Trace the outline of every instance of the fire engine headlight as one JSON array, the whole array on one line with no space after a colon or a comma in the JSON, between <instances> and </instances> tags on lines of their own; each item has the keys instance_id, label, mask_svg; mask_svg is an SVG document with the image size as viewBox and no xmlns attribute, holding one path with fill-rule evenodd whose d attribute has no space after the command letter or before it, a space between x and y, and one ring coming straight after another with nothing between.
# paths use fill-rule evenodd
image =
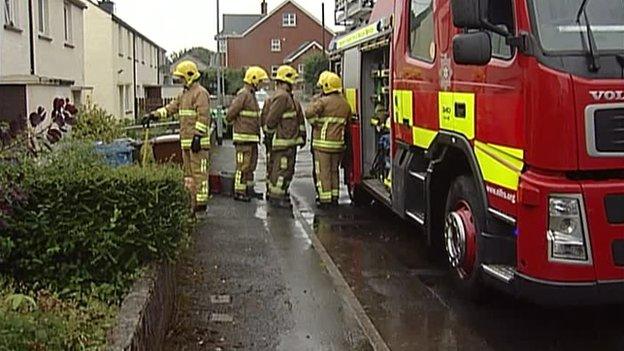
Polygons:
<instances>
[{"instance_id":1,"label":"fire engine headlight","mask_svg":"<svg viewBox=\"0 0 624 351\"><path fill-rule=\"evenodd\" d=\"M549 261L555 261L574 263L590 263L590 249L586 231L583 202L581 195L552 195L549 200L549 229L547 233L547 237L549 246Z\"/></svg>"}]
</instances>

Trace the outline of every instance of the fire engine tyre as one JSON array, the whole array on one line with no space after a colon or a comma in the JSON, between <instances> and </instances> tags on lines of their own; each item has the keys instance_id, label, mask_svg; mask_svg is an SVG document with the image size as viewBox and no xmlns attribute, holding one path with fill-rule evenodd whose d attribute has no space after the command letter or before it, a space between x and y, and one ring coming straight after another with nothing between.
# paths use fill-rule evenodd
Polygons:
<instances>
[{"instance_id":1,"label":"fire engine tyre","mask_svg":"<svg viewBox=\"0 0 624 351\"><path fill-rule=\"evenodd\" d=\"M449 264L449 269L455 283L462 293L471 299L477 300L482 296L483 288L480 275L480 262L479 251L480 233L485 224L485 210L480 199L480 194L471 176L462 175L455 179L450 188L446 204L445 213L443 239L443 245Z\"/></svg>"}]
</instances>

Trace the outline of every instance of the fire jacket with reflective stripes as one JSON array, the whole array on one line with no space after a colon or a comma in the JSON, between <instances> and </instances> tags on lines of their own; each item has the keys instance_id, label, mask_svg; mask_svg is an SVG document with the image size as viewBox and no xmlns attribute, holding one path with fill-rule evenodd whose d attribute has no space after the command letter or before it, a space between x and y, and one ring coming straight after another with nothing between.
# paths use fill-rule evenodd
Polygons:
<instances>
[{"instance_id":1,"label":"fire jacket with reflective stripes","mask_svg":"<svg viewBox=\"0 0 624 351\"><path fill-rule=\"evenodd\" d=\"M343 152L345 145L344 139L346 127L352 115L351 107L341 93L333 93L319 98L310 104L306 112L306 117L312 128L312 143L315 150L326 152Z\"/></svg>"},{"instance_id":2,"label":"fire jacket with reflective stripes","mask_svg":"<svg viewBox=\"0 0 624 351\"><path fill-rule=\"evenodd\" d=\"M228 110L226 119L229 124L233 124L233 141L236 143L258 143L260 140L260 109L256 98L254 89L251 86L247 85L239 91L237 96L231 104Z\"/></svg>"},{"instance_id":3,"label":"fire jacket with reflective stripes","mask_svg":"<svg viewBox=\"0 0 624 351\"><path fill-rule=\"evenodd\" d=\"M202 136L201 143L202 148L206 149L210 148L210 130L211 122L209 92L198 83L195 83L189 87L185 87L183 92L174 100L166 106L157 110L157 113L160 118L177 115L180 121L180 132L181 144L183 149L190 149L194 135Z\"/></svg>"},{"instance_id":4,"label":"fire jacket with reflective stripes","mask_svg":"<svg viewBox=\"0 0 624 351\"><path fill-rule=\"evenodd\" d=\"M267 110L265 120L265 131L274 135L272 144L272 148L276 150L299 146L305 144L305 125L303 112L299 103L294 100L291 92L283 88L279 88L273 97L271 98L270 105Z\"/></svg>"}]
</instances>

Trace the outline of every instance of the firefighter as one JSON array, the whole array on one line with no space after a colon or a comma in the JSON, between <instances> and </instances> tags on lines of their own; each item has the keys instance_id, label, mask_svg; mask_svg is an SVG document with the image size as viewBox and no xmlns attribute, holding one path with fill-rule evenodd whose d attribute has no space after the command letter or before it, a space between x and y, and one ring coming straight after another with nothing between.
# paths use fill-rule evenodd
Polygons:
<instances>
[{"instance_id":1,"label":"firefighter","mask_svg":"<svg viewBox=\"0 0 624 351\"><path fill-rule=\"evenodd\" d=\"M328 73L323 80L322 85L324 96L311 104L306 111L306 116L313 128L312 143L314 149L316 174L318 181L316 185L318 189L320 206L324 207L331 204L338 205L340 183L339 178L339 167L345 147L345 132L347 124L352 114L351 107L342 94L342 80L336 73Z\"/></svg>"},{"instance_id":2,"label":"firefighter","mask_svg":"<svg viewBox=\"0 0 624 351\"><path fill-rule=\"evenodd\" d=\"M311 101L313 103L319 99L323 96L323 91L322 86L325 79L327 75L331 73L330 71L323 71L319 76L318 83L317 81L317 86L320 90L319 94L314 95ZM314 156L314 148L311 144L310 150L312 157L312 176L314 184L318 183L316 168L316 164ZM316 202L319 203L320 199L320 195L318 191L318 187L315 186L316 196ZM310 125L312 122L312 120L309 120Z\"/></svg>"},{"instance_id":3,"label":"firefighter","mask_svg":"<svg viewBox=\"0 0 624 351\"><path fill-rule=\"evenodd\" d=\"M299 75L294 68L285 65L278 68L275 78L277 85L277 91L271 99L270 106L266 114L266 131L273 136L271 142L271 168L267 186L269 190L267 196L271 205L283 208L290 208L289 187L294 174L297 148L304 143L301 131L303 118L300 106L295 100L292 93L293 87Z\"/></svg>"},{"instance_id":4,"label":"firefighter","mask_svg":"<svg viewBox=\"0 0 624 351\"><path fill-rule=\"evenodd\" d=\"M184 82L184 91L168 105L150 113L143 118L143 125L161 118L177 115L180 120L180 133L185 181L193 196L194 207L196 212L206 211L209 194L209 170L210 128L211 124L209 92L198 83L201 75L195 63L191 61L182 61L176 68L173 74L176 78Z\"/></svg>"},{"instance_id":5,"label":"firefighter","mask_svg":"<svg viewBox=\"0 0 624 351\"><path fill-rule=\"evenodd\" d=\"M252 196L256 197L254 186L254 173L256 169L258 160L258 144L260 141L260 118L261 112L255 94L259 87L264 81L268 80L268 76L265 70L256 66L248 68L244 78L244 82L245 86L238 92L237 96L229 107L227 115L227 122L233 125L233 139L236 151L235 195L234 199L238 201L249 202Z\"/></svg>"}]
</instances>

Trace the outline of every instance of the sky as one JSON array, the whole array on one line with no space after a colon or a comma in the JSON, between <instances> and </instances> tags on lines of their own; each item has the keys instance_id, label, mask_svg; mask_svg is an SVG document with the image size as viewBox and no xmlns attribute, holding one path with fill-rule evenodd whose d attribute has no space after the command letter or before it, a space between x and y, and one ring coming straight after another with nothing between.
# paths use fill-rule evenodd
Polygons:
<instances>
[{"instance_id":1,"label":"sky","mask_svg":"<svg viewBox=\"0 0 624 351\"><path fill-rule=\"evenodd\" d=\"M214 39L216 32L216 0L116 0L116 15L152 40L167 50L169 54L190 47L201 46L216 50L216 43ZM220 0L220 13L253 14L260 13L260 6L261 0ZM320 20L321 16L321 0L294 0ZM329 28L336 29L334 22L334 0L325 0L326 21ZM269 12L281 4L284 0L267 0Z\"/></svg>"}]
</instances>

